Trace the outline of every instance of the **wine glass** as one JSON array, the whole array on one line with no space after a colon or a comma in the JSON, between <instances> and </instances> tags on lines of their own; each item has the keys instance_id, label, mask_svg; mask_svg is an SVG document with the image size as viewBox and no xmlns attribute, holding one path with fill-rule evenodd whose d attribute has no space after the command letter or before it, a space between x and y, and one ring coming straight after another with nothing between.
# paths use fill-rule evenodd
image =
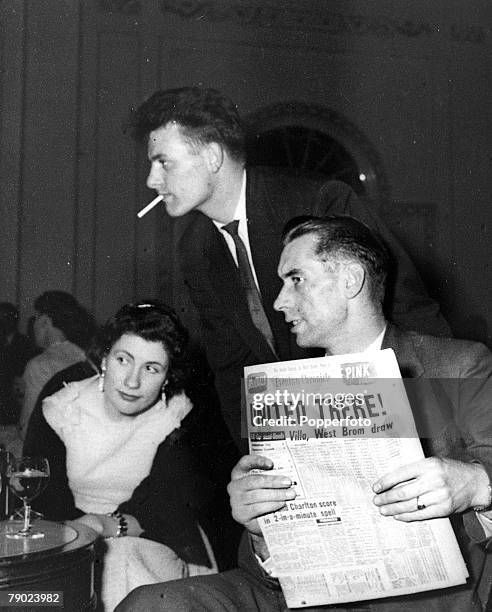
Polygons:
<instances>
[{"instance_id":1,"label":"wine glass","mask_svg":"<svg viewBox=\"0 0 492 612\"><path fill-rule=\"evenodd\" d=\"M9 486L12 492L23 501L23 528L16 532L6 534L6 537L11 539L32 538L40 538L45 536L42 532L35 532L31 530L30 517L31 519L31 509L30 502L47 486L50 473L48 459L40 457L22 457L20 458L12 458L7 469L7 476L9 480Z\"/></svg>"}]
</instances>

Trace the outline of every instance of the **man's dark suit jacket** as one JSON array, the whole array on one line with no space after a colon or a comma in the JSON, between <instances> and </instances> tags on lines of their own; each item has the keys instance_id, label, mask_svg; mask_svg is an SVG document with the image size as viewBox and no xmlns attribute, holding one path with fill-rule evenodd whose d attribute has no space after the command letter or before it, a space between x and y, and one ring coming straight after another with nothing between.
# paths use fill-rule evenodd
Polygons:
<instances>
[{"instance_id":1,"label":"man's dark suit jacket","mask_svg":"<svg viewBox=\"0 0 492 612\"><path fill-rule=\"evenodd\" d=\"M405 384L426 455L448 457L465 461L475 460L482 463L491 478L492 474L492 354L483 344L446 338L438 338L411 332L404 332L389 324L381 348L392 348L395 352ZM169 582L140 588L129 595L114 612L128 612L135 609L144 609L153 612L159 610L215 610L263 612L284 612L287 608L277 580L269 577L259 565L250 547L249 538L244 536L239 557L240 568L217 575ZM399 612L474 612L485 609L492 579L492 562L485 546L492 540L486 538L473 510L452 515L451 520L470 574L467 585L409 595L336 606L309 607L310 611L326 610L332 612L344 611Z\"/></svg>"},{"instance_id":2,"label":"man's dark suit jacket","mask_svg":"<svg viewBox=\"0 0 492 612\"><path fill-rule=\"evenodd\" d=\"M268 168L247 168L246 201L250 247L266 313L271 325L279 359L284 360L313 356L298 347L284 320L284 314L273 311L273 304L282 286L276 272L282 250L281 235L284 226L291 218L302 215L348 214L362 221L380 233L392 252L395 268L388 292L387 317L403 327L437 335L449 335L449 328L439 313L439 306L428 297L419 275L408 256L377 215L364 204L346 184L321 177L309 177L289 174ZM235 263L223 237L208 217L195 211L194 218L183 235L179 248L179 253L184 279L189 288L191 298L200 316L204 343L209 363L215 375L215 383L221 402L224 418L237 442L240 435L240 383L244 366L275 361L275 356L263 337L252 322Z\"/></svg>"}]
</instances>

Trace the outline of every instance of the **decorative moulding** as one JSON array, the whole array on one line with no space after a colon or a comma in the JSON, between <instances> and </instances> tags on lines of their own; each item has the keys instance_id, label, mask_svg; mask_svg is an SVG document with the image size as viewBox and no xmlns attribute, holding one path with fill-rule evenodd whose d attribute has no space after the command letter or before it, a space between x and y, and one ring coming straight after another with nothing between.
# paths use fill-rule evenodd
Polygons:
<instances>
[{"instance_id":1,"label":"decorative moulding","mask_svg":"<svg viewBox=\"0 0 492 612\"><path fill-rule=\"evenodd\" d=\"M162 15L174 15L193 22L234 23L241 26L260 27L306 31L317 31L337 36L370 36L382 39L395 39L401 37L412 39L419 39L445 35L446 39L458 42L481 44L486 42L489 32L486 27L460 22L454 22L443 25L423 20L410 19L381 15L368 15L328 11L318 8L312 9L289 6L280 1L276 4L266 5L262 3L234 3L229 0L155 0ZM143 0L98 0L99 11L103 13L117 13L132 16L141 15L143 10Z\"/></svg>"}]
</instances>

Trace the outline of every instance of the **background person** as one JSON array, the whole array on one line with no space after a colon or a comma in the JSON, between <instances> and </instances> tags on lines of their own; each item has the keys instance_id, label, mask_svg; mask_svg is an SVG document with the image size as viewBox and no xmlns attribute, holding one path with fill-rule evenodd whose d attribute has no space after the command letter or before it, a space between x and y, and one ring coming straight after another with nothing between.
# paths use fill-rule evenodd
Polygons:
<instances>
[{"instance_id":1,"label":"background person","mask_svg":"<svg viewBox=\"0 0 492 612\"><path fill-rule=\"evenodd\" d=\"M42 353L32 358L27 364L23 374L24 390L24 399L19 421L20 438L24 439L29 419L41 390L54 374L67 367L85 358L85 350L92 339L96 328L92 315L70 294L65 291L45 291L34 302L35 314L33 329L36 344L38 348L42 349Z\"/></svg>"},{"instance_id":2,"label":"background person","mask_svg":"<svg viewBox=\"0 0 492 612\"><path fill-rule=\"evenodd\" d=\"M275 268L281 252L280 239L281 229L290 218L305 214L320 215L338 213L351 214L379 231L390 246L396 264L386 305L389 318L405 327L436 334L449 334L449 328L440 314L438 305L430 299L412 262L380 218L360 200L346 184L321 177L294 175L271 168L245 167L244 129L235 105L225 96L212 88L185 87L156 92L136 110L132 119L135 135L147 143L150 165L147 186L163 196L167 212L172 217L179 217L189 213L193 215L179 246L179 256L185 282L189 288L191 299L199 314L208 361L213 371L224 417L239 447L246 448L241 438L240 401L241 379L245 365L297 358L307 356L294 342L280 315L271 307L280 288Z\"/></svg>"},{"instance_id":3,"label":"background person","mask_svg":"<svg viewBox=\"0 0 492 612\"><path fill-rule=\"evenodd\" d=\"M381 309L388 267L388 254L383 244L365 225L350 217L336 216L311 219L291 228L286 236L278 270L283 286L273 306L284 315L299 346L320 346L330 355L376 351L383 348L393 348L403 376L416 379L410 403L416 421L425 437L426 458L398 468L380 477L373 485L375 505L383 516L406 522L450 516L471 577L466 585L390 598L309 609L346 610L459 612L485 610L491 582L491 563L485 546L492 533L492 497L490 488L492 469L492 420L490 410L492 387L492 356L486 347L478 343L406 332L387 322ZM287 609L278 581L266 573L254 553L264 561L270 556L257 521L258 517L282 508L297 495L288 478L268 475L273 463L265 457L249 455L242 458L233 471L229 490L233 515L247 530L240 556L240 569L210 577L143 587L130 594L118 608L117 612L136 610L212 610L273 612Z\"/></svg>"},{"instance_id":4,"label":"background person","mask_svg":"<svg viewBox=\"0 0 492 612\"><path fill-rule=\"evenodd\" d=\"M215 571L215 561L203 529L208 528L207 505L213 496L213 489L190 452L185 423L192 411L192 404L182 391L187 373L186 353L187 333L172 309L156 300L125 306L102 328L98 337L101 374L71 384L43 401L45 424L24 448L24 453L46 456L51 464L51 477L47 488L33 503L33 508L53 520L75 520L92 527L105 539L107 550L104 554L101 599L110 611L130 589L138 584Z\"/></svg>"}]
</instances>

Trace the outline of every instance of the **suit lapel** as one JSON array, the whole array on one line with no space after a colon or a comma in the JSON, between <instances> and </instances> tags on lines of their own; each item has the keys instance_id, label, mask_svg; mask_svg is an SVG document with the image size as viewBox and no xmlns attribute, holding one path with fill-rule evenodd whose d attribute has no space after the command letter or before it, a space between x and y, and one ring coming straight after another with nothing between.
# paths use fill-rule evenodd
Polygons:
<instances>
[{"instance_id":1,"label":"suit lapel","mask_svg":"<svg viewBox=\"0 0 492 612\"><path fill-rule=\"evenodd\" d=\"M280 291L282 284L277 274L277 268L282 250L280 235L285 221L274 207L260 172L248 168L247 175L246 198L246 210L248 222L248 232L253 262L261 290L262 299L265 311L270 323L277 346L277 351L281 359L290 357L290 333L283 314L275 311L272 306Z\"/></svg>"},{"instance_id":2,"label":"suit lapel","mask_svg":"<svg viewBox=\"0 0 492 612\"><path fill-rule=\"evenodd\" d=\"M224 239L215 226L210 221L210 226L204 251L205 256L209 262L208 271L210 285L213 287L214 291L224 304L227 304L235 310L240 311L247 307L242 299L241 287L236 265Z\"/></svg>"},{"instance_id":3,"label":"suit lapel","mask_svg":"<svg viewBox=\"0 0 492 612\"><path fill-rule=\"evenodd\" d=\"M452 404L449 396L450 390L449 383L446 390L442 388L442 380L424 377L426 372L424 365L416 353L414 347L414 337L410 337L393 325L389 324L383 342L382 348L393 348L397 358L410 405L425 455L456 456L457 450L456 444L460 437L454 421Z\"/></svg>"},{"instance_id":4,"label":"suit lapel","mask_svg":"<svg viewBox=\"0 0 492 612\"><path fill-rule=\"evenodd\" d=\"M389 322L382 343L382 348L391 348L394 350L399 366L402 378L410 378L414 379L423 376L424 372L424 366L415 352L411 343L402 333L398 328Z\"/></svg>"}]
</instances>

